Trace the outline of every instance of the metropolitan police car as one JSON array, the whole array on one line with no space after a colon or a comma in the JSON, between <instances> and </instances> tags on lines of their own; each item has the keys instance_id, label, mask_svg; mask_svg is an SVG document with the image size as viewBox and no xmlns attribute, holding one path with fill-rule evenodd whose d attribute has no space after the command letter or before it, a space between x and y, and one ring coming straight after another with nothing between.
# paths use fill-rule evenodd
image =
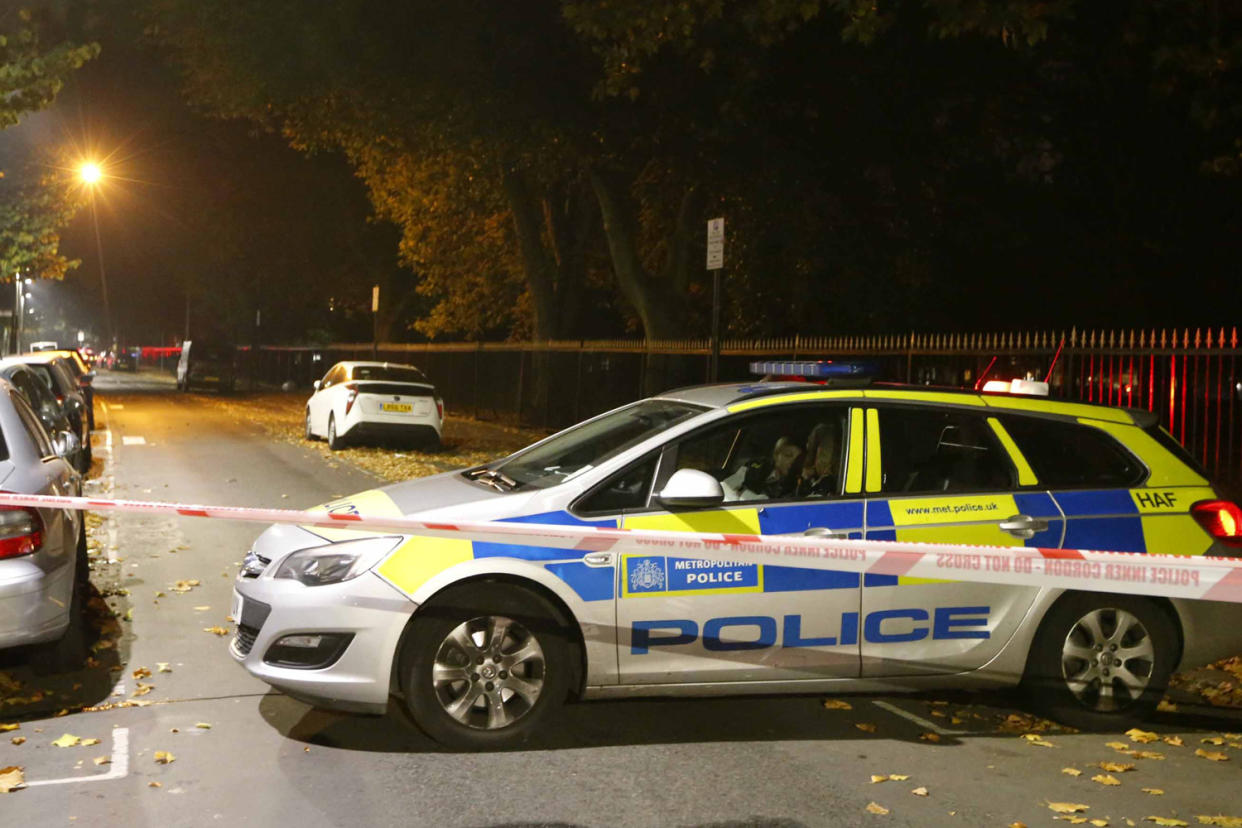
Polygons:
<instances>
[{"instance_id":1,"label":"metropolitan police car","mask_svg":"<svg viewBox=\"0 0 1242 828\"><path fill-rule=\"evenodd\" d=\"M311 705L382 714L395 694L420 728L442 743L464 748L497 747L523 741L569 698L843 692L1024 685L1035 707L1077 727L1121 727L1151 712L1178 664L1195 665L1242 650L1231 604L842 572L652 555L561 549L275 525L257 539L236 582L234 655L254 676ZM854 379L819 385L789 381L723 384L672 391L607 412L488 465L363 492L320 507L332 512L631 528L1090 549L1187 555L1238 554L1242 511L1215 492L1203 471L1147 412L1022 396L882 385ZM808 373L830 375L843 366L804 365Z\"/></svg>"}]
</instances>

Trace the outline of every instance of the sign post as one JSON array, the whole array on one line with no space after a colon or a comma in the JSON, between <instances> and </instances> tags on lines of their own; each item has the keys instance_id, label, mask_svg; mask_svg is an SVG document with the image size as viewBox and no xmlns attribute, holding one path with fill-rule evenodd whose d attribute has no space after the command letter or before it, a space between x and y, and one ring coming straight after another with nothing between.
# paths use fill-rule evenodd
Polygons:
<instances>
[{"instance_id":1,"label":"sign post","mask_svg":"<svg viewBox=\"0 0 1242 828\"><path fill-rule=\"evenodd\" d=\"M371 309L373 316L373 342L372 355L373 359L378 359L378 316L380 289L379 285L374 285L372 289L372 296Z\"/></svg>"},{"instance_id":2,"label":"sign post","mask_svg":"<svg viewBox=\"0 0 1242 828\"><path fill-rule=\"evenodd\" d=\"M713 290L711 328L711 353L709 367L709 382L717 382L719 378L720 328L722 273L724 257L724 217L708 220L707 231L706 268L713 273Z\"/></svg>"}]
</instances>

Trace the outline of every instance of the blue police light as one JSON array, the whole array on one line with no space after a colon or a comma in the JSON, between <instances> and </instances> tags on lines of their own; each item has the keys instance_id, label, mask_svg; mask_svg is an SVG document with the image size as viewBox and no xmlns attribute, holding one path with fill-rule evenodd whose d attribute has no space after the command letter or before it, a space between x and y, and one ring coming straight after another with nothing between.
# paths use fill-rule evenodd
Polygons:
<instances>
[{"instance_id":1,"label":"blue police light","mask_svg":"<svg viewBox=\"0 0 1242 828\"><path fill-rule=\"evenodd\" d=\"M761 376L784 377L797 377L816 380L837 379L866 379L877 373L874 366L864 362L842 362L827 360L823 361L759 361L750 363L750 373Z\"/></svg>"}]
</instances>

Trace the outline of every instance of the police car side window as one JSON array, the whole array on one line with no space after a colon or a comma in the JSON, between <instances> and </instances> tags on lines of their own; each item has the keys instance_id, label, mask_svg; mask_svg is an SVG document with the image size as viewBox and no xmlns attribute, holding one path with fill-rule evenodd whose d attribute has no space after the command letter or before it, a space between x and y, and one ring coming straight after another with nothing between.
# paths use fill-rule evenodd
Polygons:
<instances>
[{"instance_id":1,"label":"police car side window","mask_svg":"<svg viewBox=\"0 0 1242 828\"><path fill-rule=\"evenodd\" d=\"M1010 416L1002 419L1003 424L1030 465L1042 488L1104 488L1127 487L1139 484L1147 474L1145 468L1110 436L1101 430L1080 424L1035 418Z\"/></svg>"},{"instance_id":2,"label":"police car side window","mask_svg":"<svg viewBox=\"0 0 1242 828\"><path fill-rule=\"evenodd\" d=\"M661 485L674 471L687 468L708 472L719 480L728 502L769 500L818 499L839 495L844 459L847 406L782 407L771 411L732 418L690 436L676 446L674 461L661 468Z\"/></svg>"},{"instance_id":3,"label":"police car side window","mask_svg":"<svg viewBox=\"0 0 1242 828\"><path fill-rule=\"evenodd\" d=\"M613 476L587 495L573 507L573 512L587 514L619 513L626 510L639 509L646 507L658 458L660 452L652 452L649 456Z\"/></svg>"},{"instance_id":4,"label":"police car side window","mask_svg":"<svg viewBox=\"0 0 1242 828\"><path fill-rule=\"evenodd\" d=\"M1014 488L1015 475L1011 463L983 417L969 412L910 407L887 407L878 411L881 439L882 493L926 493L1000 491Z\"/></svg>"}]
</instances>

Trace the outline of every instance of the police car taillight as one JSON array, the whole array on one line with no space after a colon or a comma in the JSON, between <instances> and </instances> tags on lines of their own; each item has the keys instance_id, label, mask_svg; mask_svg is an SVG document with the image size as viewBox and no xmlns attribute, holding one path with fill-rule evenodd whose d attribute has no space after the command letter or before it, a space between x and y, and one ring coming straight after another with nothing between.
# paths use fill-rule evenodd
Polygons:
<instances>
[{"instance_id":1,"label":"police car taillight","mask_svg":"<svg viewBox=\"0 0 1242 828\"><path fill-rule=\"evenodd\" d=\"M32 508L0 506L0 559L11 558L34 553L41 548L43 537L43 522L37 511Z\"/></svg>"},{"instance_id":2,"label":"police car taillight","mask_svg":"<svg viewBox=\"0 0 1242 828\"><path fill-rule=\"evenodd\" d=\"M345 404L345 415L349 414L357 397L358 391L357 385L353 383L349 383L345 386L348 391Z\"/></svg>"},{"instance_id":3,"label":"police car taillight","mask_svg":"<svg viewBox=\"0 0 1242 828\"><path fill-rule=\"evenodd\" d=\"M1032 396L1049 396L1049 383L1024 379L1014 379L1009 381L1001 380L991 380L984 383L982 391L986 393L999 393Z\"/></svg>"},{"instance_id":4,"label":"police car taillight","mask_svg":"<svg viewBox=\"0 0 1242 828\"><path fill-rule=\"evenodd\" d=\"M1199 501L1191 506L1191 512L1193 516L1214 540L1231 547L1242 548L1242 508L1233 502L1221 500Z\"/></svg>"}]
</instances>

